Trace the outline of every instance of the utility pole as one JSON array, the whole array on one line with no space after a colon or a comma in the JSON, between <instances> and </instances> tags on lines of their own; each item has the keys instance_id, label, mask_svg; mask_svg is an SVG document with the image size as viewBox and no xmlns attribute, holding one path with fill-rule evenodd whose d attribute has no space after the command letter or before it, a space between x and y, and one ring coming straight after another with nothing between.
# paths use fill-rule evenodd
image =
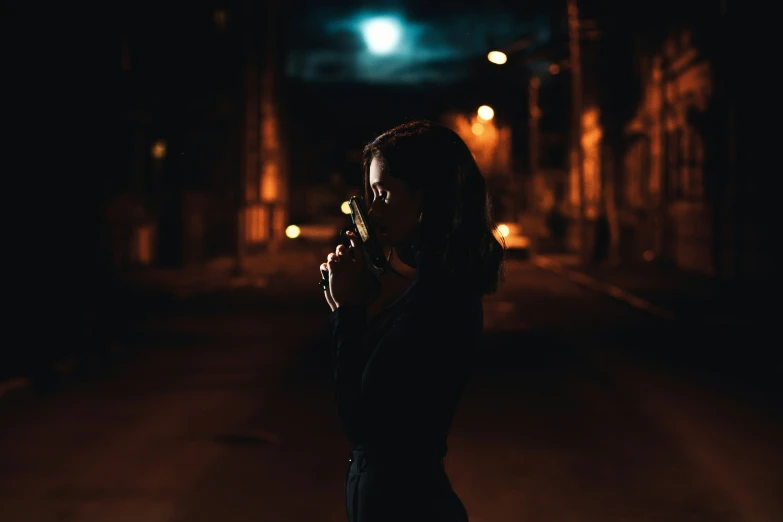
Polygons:
<instances>
[{"instance_id":1,"label":"utility pole","mask_svg":"<svg viewBox=\"0 0 783 522\"><path fill-rule=\"evenodd\" d=\"M569 33L569 43L572 89L572 150L571 157L576 163L577 172L579 205L578 210L579 252L580 261L584 264L588 262L588 245L585 204L584 153L581 141L582 135L582 87L581 64L580 26L577 0L567 0L567 13Z\"/></svg>"}]
</instances>

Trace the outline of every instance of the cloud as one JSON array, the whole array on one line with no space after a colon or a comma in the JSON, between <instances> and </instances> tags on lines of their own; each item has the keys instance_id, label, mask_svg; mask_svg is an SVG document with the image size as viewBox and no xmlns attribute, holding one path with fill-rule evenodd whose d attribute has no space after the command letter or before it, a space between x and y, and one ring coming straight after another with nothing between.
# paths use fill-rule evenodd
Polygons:
<instances>
[{"instance_id":1,"label":"cloud","mask_svg":"<svg viewBox=\"0 0 783 522\"><path fill-rule=\"evenodd\" d=\"M449 14L438 13L437 18L406 18L402 10L375 11L358 9L340 12L321 9L299 19L298 25L290 30L291 42L288 55L287 74L291 77L307 81L323 82L362 81L378 83L452 82L463 78L470 60L486 52L496 39L512 41L518 37L519 24L506 12L461 12ZM378 56L371 54L364 43L360 30L362 22L375 15L394 16L401 21L403 32L399 47L390 55Z\"/></svg>"}]
</instances>

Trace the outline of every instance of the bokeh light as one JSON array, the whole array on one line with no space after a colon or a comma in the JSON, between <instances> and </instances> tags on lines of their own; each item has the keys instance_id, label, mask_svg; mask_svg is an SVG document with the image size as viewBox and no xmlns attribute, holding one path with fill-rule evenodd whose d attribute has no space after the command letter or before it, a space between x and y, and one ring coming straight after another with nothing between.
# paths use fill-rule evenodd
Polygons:
<instances>
[{"instance_id":1,"label":"bokeh light","mask_svg":"<svg viewBox=\"0 0 783 522\"><path fill-rule=\"evenodd\" d=\"M505 53L498 51L491 51L487 57L489 61L495 64L501 65L507 63L507 57Z\"/></svg>"},{"instance_id":2,"label":"bokeh light","mask_svg":"<svg viewBox=\"0 0 783 522\"><path fill-rule=\"evenodd\" d=\"M361 30L366 43L370 51L375 54L383 55L392 53L396 48L401 38L402 30L400 22L396 19L391 17L379 17L369 19L361 24Z\"/></svg>"},{"instance_id":3,"label":"bokeh light","mask_svg":"<svg viewBox=\"0 0 783 522\"><path fill-rule=\"evenodd\" d=\"M290 225L286 228L285 233L287 237L293 239L299 237L301 233L301 229L296 225L292 224L293 225Z\"/></svg>"},{"instance_id":4,"label":"bokeh light","mask_svg":"<svg viewBox=\"0 0 783 522\"><path fill-rule=\"evenodd\" d=\"M485 121L491 121L494 116L494 111L489 105L483 105L478 108L477 113L479 118Z\"/></svg>"}]
</instances>

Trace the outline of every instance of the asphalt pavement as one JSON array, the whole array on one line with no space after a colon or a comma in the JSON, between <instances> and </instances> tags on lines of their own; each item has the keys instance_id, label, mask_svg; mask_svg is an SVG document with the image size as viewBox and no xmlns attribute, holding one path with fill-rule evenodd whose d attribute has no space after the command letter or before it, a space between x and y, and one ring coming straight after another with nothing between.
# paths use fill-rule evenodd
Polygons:
<instances>
[{"instance_id":1,"label":"asphalt pavement","mask_svg":"<svg viewBox=\"0 0 783 522\"><path fill-rule=\"evenodd\" d=\"M238 284L153 298L146 313L134 316L110 360L74 374L49 394L18 387L0 399L0 520L14 522L63 521L216 521L325 522L346 520L342 489L349 448L338 423L331 390L326 306L304 263L300 273L290 268L290 278L271 277L266 284ZM454 421L446 469L473 522L560 521L772 522L782 519L783 422L778 385L763 368L733 372L709 358L718 329L696 330L632 306L529 262L513 261L503 290L485 301L485 344L473 378ZM389 279L386 301L405 286L405 279Z\"/></svg>"}]
</instances>

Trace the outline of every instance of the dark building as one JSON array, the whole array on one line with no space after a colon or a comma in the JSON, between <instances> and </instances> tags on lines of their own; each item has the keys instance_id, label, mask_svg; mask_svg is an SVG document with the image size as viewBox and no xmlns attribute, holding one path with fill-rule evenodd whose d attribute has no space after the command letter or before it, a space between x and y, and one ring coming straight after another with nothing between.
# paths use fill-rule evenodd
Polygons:
<instances>
[{"instance_id":1,"label":"dark building","mask_svg":"<svg viewBox=\"0 0 783 522\"><path fill-rule=\"evenodd\" d=\"M285 14L275 2L234 2L219 4L200 2L182 4L139 2L125 4L121 48L122 148L115 173L110 173L106 193L107 245L115 267L155 264L181 266L223 256L240 257L256 248L268 247L282 236L287 210L285 130L282 125L279 83L284 55L282 30Z\"/></svg>"}]
</instances>

